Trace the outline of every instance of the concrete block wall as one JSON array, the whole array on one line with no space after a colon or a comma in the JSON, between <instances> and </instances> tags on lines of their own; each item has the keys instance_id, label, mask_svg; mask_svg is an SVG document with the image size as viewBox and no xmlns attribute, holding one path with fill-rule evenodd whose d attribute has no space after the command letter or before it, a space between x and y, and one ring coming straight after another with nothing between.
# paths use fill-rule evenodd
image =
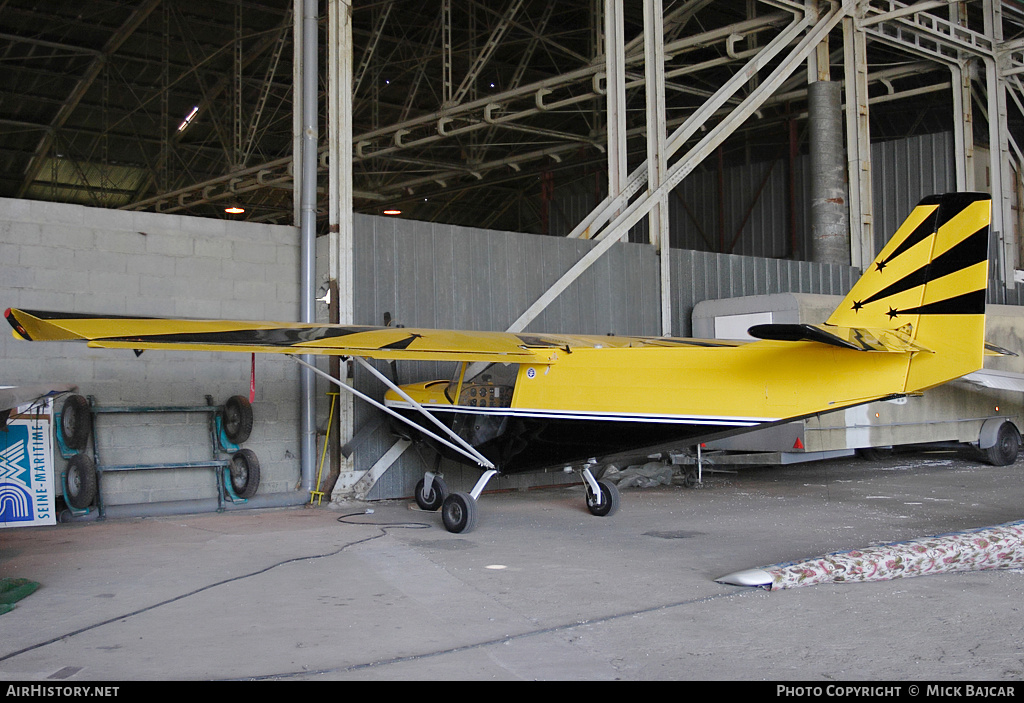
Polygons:
<instances>
[{"instance_id":1,"label":"concrete block wall","mask_svg":"<svg viewBox=\"0 0 1024 703\"><path fill-rule=\"evenodd\" d=\"M299 248L296 228L152 213L117 211L27 200L0 199L0 307L146 316L296 320L298 315ZM132 351L90 349L81 343L21 343L6 333L0 335L0 385L17 385L45 381L71 382L102 406L127 405L204 406L208 394L219 405L233 395L249 395L250 356L239 354L147 351L137 358ZM260 496L295 491L299 481L298 370L293 361L276 356L257 356L254 433L245 445L257 453L261 468ZM179 462L207 459L213 456L207 414L102 415L98 419L98 451L103 464ZM131 471L103 476L103 501L108 505L215 498L216 485L210 469Z\"/></svg>"}]
</instances>

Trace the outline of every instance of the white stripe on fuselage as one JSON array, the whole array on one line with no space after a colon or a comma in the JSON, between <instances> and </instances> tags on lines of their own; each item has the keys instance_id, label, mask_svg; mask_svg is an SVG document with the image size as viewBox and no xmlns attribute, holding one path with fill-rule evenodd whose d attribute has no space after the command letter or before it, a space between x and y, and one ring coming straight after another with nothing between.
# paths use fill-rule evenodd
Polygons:
<instances>
[{"instance_id":1,"label":"white stripe on fuselage","mask_svg":"<svg viewBox=\"0 0 1024 703\"><path fill-rule=\"evenodd\" d=\"M588 411L561 411L538 409L512 408L487 408L468 406L436 405L426 403L419 406L425 410L436 413L454 413L484 415L498 415L563 420L628 422L642 422L666 424L724 425L742 427L746 427L777 421L782 418L735 417L731 416L663 415L640 413L619 413ZM407 402L387 400L386 405L393 409L401 409L416 410L415 406Z\"/></svg>"}]
</instances>

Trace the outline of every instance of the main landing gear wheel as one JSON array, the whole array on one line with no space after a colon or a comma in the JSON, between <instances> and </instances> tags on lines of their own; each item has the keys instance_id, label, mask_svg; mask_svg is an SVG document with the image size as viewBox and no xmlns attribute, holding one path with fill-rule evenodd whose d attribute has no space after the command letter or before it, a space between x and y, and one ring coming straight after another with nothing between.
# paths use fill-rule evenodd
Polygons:
<instances>
[{"instance_id":1,"label":"main landing gear wheel","mask_svg":"<svg viewBox=\"0 0 1024 703\"><path fill-rule=\"evenodd\" d=\"M449 532L458 533L469 532L474 528L477 520L476 501L471 495L461 492L456 492L446 497L441 506L442 518L445 527Z\"/></svg>"},{"instance_id":2,"label":"main landing gear wheel","mask_svg":"<svg viewBox=\"0 0 1024 703\"><path fill-rule=\"evenodd\" d=\"M602 517L609 516L615 513L618 509L620 500L619 493L617 486L605 480L600 480L598 484L601 490L601 497L599 501L587 484L587 506L592 515Z\"/></svg>"},{"instance_id":3,"label":"main landing gear wheel","mask_svg":"<svg viewBox=\"0 0 1024 703\"><path fill-rule=\"evenodd\" d=\"M439 510L450 493L444 481L440 477L434 476L431 482L430 490L425 490L425 479L421 479L416 485L415 490L415 499L417 504L422 510L433 512Z\"/></svg>"}]
</instances>

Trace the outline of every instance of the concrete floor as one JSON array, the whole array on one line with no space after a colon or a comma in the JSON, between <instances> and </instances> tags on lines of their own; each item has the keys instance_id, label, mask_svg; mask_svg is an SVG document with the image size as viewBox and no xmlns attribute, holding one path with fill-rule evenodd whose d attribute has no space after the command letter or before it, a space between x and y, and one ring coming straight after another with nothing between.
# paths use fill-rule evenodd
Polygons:
<instances>
[{"instance_id":1,"label":"concrete floor","mask_svg":"<svg viewBox=\"0 0 1024 703\"><path fill-rule=\"evenodd\" d=\"M1020 520L1021 466L997 468L950 456L917 454L871 463L858 459L707 475L703 490L673 486L623 490L621 510L609 519L590 516L580 487L484 494L476 531L458 536L444 531L439 514L419 512L403 501L316 508L250 510L194 516L120 519L0 532L0 576L27 577L43 585L0 619L0 680L73 684L87 681L250 679L385 680L652 680L665 679L803 681L1018 681L1024 674L1024 574L1012 571L935 575L884 582L820 585L774 592L717 584L715 578L734 571L885 542Z\"/></svg>"}]
</instances>

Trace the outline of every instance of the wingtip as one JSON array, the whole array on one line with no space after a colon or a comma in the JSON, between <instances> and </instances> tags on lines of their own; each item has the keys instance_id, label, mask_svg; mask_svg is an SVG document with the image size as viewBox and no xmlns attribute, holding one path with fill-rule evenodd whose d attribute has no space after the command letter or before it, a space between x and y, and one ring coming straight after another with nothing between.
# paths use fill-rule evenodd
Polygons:
<instances>
[{"instance_id":1,"label":"wingtip","mask_svg":"<svg viewBox=\"0 0 1024 703\"><path fill-rule=\"evenodd\" d=\"M18 322L12 308L7 308L4 313L4 316L13 329L13 333L15 337L27 341L32 341L31 337L21 323Z\"/></svg>"}]
</instances>

